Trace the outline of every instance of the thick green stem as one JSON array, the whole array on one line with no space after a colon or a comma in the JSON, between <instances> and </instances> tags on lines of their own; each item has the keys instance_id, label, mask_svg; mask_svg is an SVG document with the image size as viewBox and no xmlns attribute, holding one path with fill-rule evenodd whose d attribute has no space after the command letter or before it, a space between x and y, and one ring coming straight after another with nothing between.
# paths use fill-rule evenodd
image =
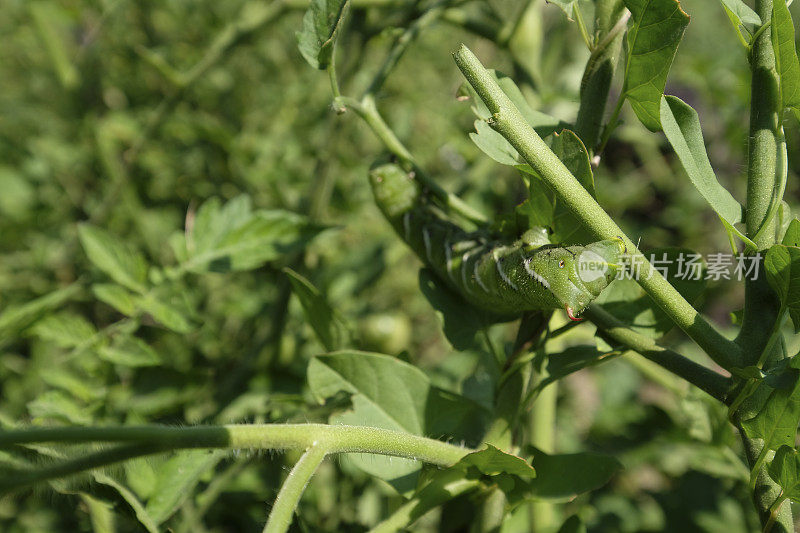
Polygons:
<instances>
[{"instance_id":1,"label":"thick green stem","mask_svg":"<svg viewBox=\"0 0 800 533\"><path fill-rule=\"evenodd\" d=\"M633 262L638 265L638 283L668 315L683 330L716 362L725 369L740 365L741 357L741 348L714 329L670 283L652 266L620 228L569 171L532 128L496 82L470 50L463 46L455 53L455 60L464 75L493 114L491 122L492 127L507 139L522 157L554 191L558 197L598 239L622 238Z\"/></svg>"},{"instance_id":2,"label":"thick green stem","mask_svg":"<svg viewBox=\"0 0 800 533\"><path fill-rule=\"evenodd\" d=\"M531 445L544 452L550 454L555 453L555 434L558 382L554 382L542 390L537 396L530 410L529 419L530 436L528 440ZM554 503L546 501L537 501L530 504L531 528L534 533L543 533L555 529L556 523L556 507ZM546 373L539 373L537 383L547 377Z\"/></svg>"},{"instance_id":3,"label":"thick green stem","mask_svg":"<svg viewBox=\"0 0 800 533\"><path fill-rule=\"evenodd\" d=\"M327 454L327 450L321 445L314 443L308 448L295 465L284 482L274 503L267 522L262 533L285 533L289 528L295 511L308 483Z\"/></svg>"},{"instance_id":4,"label":"thick green stem","mask_svg":"<svg viewBox=\"0 0 800 533\"><path fill-rule=\"evenodd\" d=\"M751 92L747 197L745 218L747 234L762 252L775 242L775 221L767 219L771 204L778 170L778 149L780 141L779 118L781 110L780 92L771 31L759 31L753 40L750 57L751 74ZM780 306L776 296L767 283L765 275L745 280L745 302L742 328L737 340L742 348L744 366L758 363L769 342L771 325L777 321ZM773 516L771 507L780 495L780 488L768 475L759 458L764 457L763 441L750 439L740 430L748 462L754 471L755 485L752 496L763 525L773 520L772 531L787 533L794 530L791 512L788 506L783 506ZM755 9L765 27L772 24L773 0L756 0ZM736 412L737 420L745 419L755 413ZM774 358L775 354L766 354L766 362ZM748 411L745 404L740 411Z\"/></svg>"},{"instance_id":5,"label":"thick green stem","mask_svg":"<svg viewBox=\"0 0 800 533\"><path fill-rule=\"evenodd\" d=\"M255 450L278 449L306 449L316 443L332 454L345 453L370 453L408 458L440 466L450 466L474 450L423 437L401 432L369 427L340 425L308 424L253 424L246 425L202 426L181 428L158 426L83 427L38 428L22 429L0 432L0 449L18 445L47 442L72 443L103 442L135 443L143 449L142 455L169 450L197 448L247 449Z\"/></svg>"}]
</instances>

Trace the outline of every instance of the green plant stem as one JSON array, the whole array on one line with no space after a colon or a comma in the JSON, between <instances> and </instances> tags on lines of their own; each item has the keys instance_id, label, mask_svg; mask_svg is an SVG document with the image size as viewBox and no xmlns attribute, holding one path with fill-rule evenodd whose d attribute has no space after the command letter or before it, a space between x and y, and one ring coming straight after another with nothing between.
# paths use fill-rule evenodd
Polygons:
<instances>
[{"instance_id":1,"label":"green plant stem","mask_svg":"<svg viewBox=\"0 0 800 533\"><path fill-rule=\"evenodd\" d=\"M751 90L747 195L745 218L746 232L761 252L775 242L775 218L768 219L778 170L778 150L780 141L779 120L781 106L778 77L771 32L764 31L772 22L773 0L755 0L755 10L764 24L751 41L750 65L751 69ZM743 351L743 366L756 364L762 357L771 335L769 326L777 321L780 304L763 275L755 279L745 279L745 301L742 327L737 340ZM780 488L769 476L763 465L767 453L763 448L763 441L748 438L739 427L748 462L754 472L752 497L762 523L766 525L772 514L771 508L780 495ZM794 531L790 509L783 507L775 513L772 529L784 533ZM745 403L735 415L738 422L755 414ZM774 351L766 356L767 364L774 355Z\"/></svg>"},{"instance_id":2,"label":"green plant stem","mask_svg":"<svg viewBox=\"0 0 800 533\"><path fill-rule=\"evenodd\" d=\"M530 410L528 425L530 429L529 441L531 445L544 452L550 454L555 453L556 406L557 408L558 382L556 381L543 389L537 396ZM533 533L541 533L553 530L556 525L556 507L552 502L544 501L535 501L530 504L530 522ZM542 371L536 374L536 383L548 377L546 371Z\"/></svg>"},{"instance_id":3,"label":"green plant stem","mask_svg":"<svg viewBox=\"0 0 800 533\"><path fill-rule=\"evenodd\" d=\"M659 346L652 338L642 335L627 327L610 314L598 306L590 306L583 315L597 326L600 333L613 341L639 353L646 358L687 381L723 403L728 402L728 396L731 385L731 380L675 352Z\"/></svg>"},{"instance_id":4,"label":"green plant stem","mask_svg":"<svg viewBox=\"0 0 800 533\"><path fill-rule=\"evenodd\" d=\"M641 265L637 281L642 287L679 327L685 331L715 362L724 368L738 367L742 357L740 347L717 332L649 262L633 243L549 148L528 123L471 51L463 46L454 54L457 65L492 113L491 126L507 139L522 157L554 191L558 197L584 224L597 238L604 239L621 238L634 262Z\"/></svg>"},{"instance_id":5,"label":"green plant stem","mask_svg":"<svg viewBox=\"0 0 800 533\"><path fill-rule=\"evenodd\" d=\"M778 515L778 513L787 498L784 496L780 496L770 508L769 517L767 521L764 525L762 533L770 533L773 527Z\"/></svg>"},{"instance_id":6,"label":"green plant stem","mask_svg":"<svg viewBox=\"0 0 800 533\"><path fill-rule=\"evenodd\" d=\"M315 442L308 448L297 462L282 485L271 511L267 522L262 533L283 533L287 531L292 521L293 515L308 484L319 466L327 455L327 449Z\"/></svg>"},{"instance_id":7,"label":"green plant stem","mask_svg":"<svg viewBox=\"0 0 800 533\"><path fill-rule=\"evenodd\" d=\"M447 471L441 473L432 481L420 491L418 495L397 509L393 514L371 529L369 533L391 533L406 528L429 511L459 496L478 489L481 485L479 480L465 478L462 471Z\"/></svg>"},{"instance_id":8,"label":"green plant stem","mask_svg":"<svg viewBox=\"0 0 800 533\"><path fill-rule=\"evenodd\" d=\"M440 18L452 0L441 0L427 10L416 20L399 36L390 50L382 65L365 92L365 95L375 95L381 87L391 72L396 66L410 45L420 32Z\"/></svg>"},{"instance_id":9,"label":"green plant stem","mask_svg":"<svg viewBox=\"0 0 800 533\"><path fill-rule=\"evenodd\" d=\"M169 448L157 443L136 443L122 445L109 449L87 454L81 457L66 460L50 465L35 469L15 471L12 476L7 474L0 480L0 496L14 490L53 479L65 477L108 465L138 457L155 454L169 450Z\"/></svg>"},{"instance_id":10,"label":"green plant stem","mask_svg":"<svg viewBox=\"0 0 800 533\"><path fill-rule=\"evenodd\" d=\"M376 108L374 99L370 94L360 101L351 97L343 96L334 101L334 107L348 108L353 111L368 124L374 133L390 152L396 156L403 164L413 169L417 180L451 211L477 224L485 224L489 221L483 214L477 211L455 195L448 193L420 168L410 151L406 148L383 119Z\"/></svg>"},{"instance_id":11,"label":"green plant stem","mask_svg":"<svg viewBox=\"0 0 800 533\"><path fill-rule=\"evenodd\" d=\"M371 453L408 458L442 466L450 466L474 450L460 447L436 440L401 432L369 427L341 425L307 424L249 424L241 425L203 426L180 428L161 426L71 427L18 429L0 432L0 449L15 445L50 442L69 443L108 442L135 442L142 446L158 445L163 449L215 448L260 450L273 449L306 449L316 442L331 454L346 453Z\"/></svg>"}]
</instances>

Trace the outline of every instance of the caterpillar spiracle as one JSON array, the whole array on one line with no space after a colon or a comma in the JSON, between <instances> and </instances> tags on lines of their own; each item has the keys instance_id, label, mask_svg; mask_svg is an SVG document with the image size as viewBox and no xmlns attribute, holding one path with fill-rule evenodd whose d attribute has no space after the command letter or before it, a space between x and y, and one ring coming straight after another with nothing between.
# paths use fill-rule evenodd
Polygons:
<instances>
[{"instance_id":1,"label":"caterpillar spiracle","mask_svg":"<svg viewBox=\"0 0 800 533\"><path fill-rule=\"evenodd\" d=\"M513 315L532 310L565 309L571 319L576 320L585 309L611 282L617 275L625 247L621 239L603 240L586 245L561 247L547 243L545 235L532 229L513 243L493 239L484 232L467 232L446 218L429 200L413 177L394 164L385 164L370 170L370 180L376 203L398 234L411 248L439 277L476 307L501 315Z\"/></svg>"}]
</instances>

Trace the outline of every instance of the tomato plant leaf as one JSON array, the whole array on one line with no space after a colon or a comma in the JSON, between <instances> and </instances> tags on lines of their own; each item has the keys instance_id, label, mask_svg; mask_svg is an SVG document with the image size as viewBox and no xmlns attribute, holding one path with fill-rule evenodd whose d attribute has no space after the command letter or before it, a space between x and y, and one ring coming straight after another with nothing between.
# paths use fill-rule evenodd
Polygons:
<instances>
[{"instance_id":1,"label":"tomato plant leaf","mask_svg":"<svg viewBox=\"0 0 800 533\"><path fill-rule=\"evenodd\" d=\"M205 202L193 217L188 215L185 238L173 238L172 243L177 258L185 258L181 263L181 269L199 273L211 271L220 272L250 270L300 249L324 228L309 221L307 217L283 210L266 210L252 211L250 198L246 196L238 196L223 206L215 199Z\"/></svg>"},{"instance_id":2,"label":"tomato plant leaf","mask_svg":"<svg viewBox=\"0 0 800 533\"><path fill-rule=\"evenodd\" d=\"M682 10L678 0L624 0L625 4L632 14L632 24L628 31L628 52L623 93L630 103L639 120L651 131L657 131L661 129L659 108L668 73L690 17Z\"/></svg>"},{"instance_id":3,"label":"tomato plant leaf","mask_svg":"<svg viewBox=\"0 0 800 533\"><path fill-rule=\"evenodd\" d=\"M121 241L103 229L86 224L80 224L78 228L79 237L85 252L92 263L115 281L128 288L137 292L144 292L147 288L147 273L148 265L143 255L132 246Z\"/></svg>"},{"instance_id":4,"label":"tomato plant leaf","mask_svg":"<svg viewBox=\"0 0 800 533\"><path fill-rule=\"evenodd\" d=\"M225 453L219 450L210 451L204 450L191 450L179 452L161 465L158 471L158 477L155 488L145 507L146 512L156 524L161 524L173 515L187 498L192 495L194 489L203 474L216 466L219 461L224 457Z\"/></svg>"},{"instance_id":5,"label":"tomato plant leaf","mask_svg":"<svg viewBox=\"0 0 800 533\"><path fill-rule=\"evenodd\" d=\"M586 452L570 454L547 454L530 446L528 450L532 456L531 463L537 474L536 478L528 481L531 496L535 499L566 501L570 500L580 494L602 487L616 474L622 469L622 465L616 458L606 455Z\"/></svg>"},{"instance_id":6,"label":"tomato plant leaf","mask_svg":"<svg viewBox=\"0 0 800 533\"><path fill-rule=\"evenodd\" d=\"M326 69L331 61L335 43L340 29L344 21L348 4L348 0L312 0L309 7L304 16L302 30L296 34L299 49L304 58L312 67L322 70Z\"/></svg>"},{"instance_id":7,"label":"tomato plant leaf","mask_svg":"<svg viewBox=\"0 0 800 533\"><path fill-rule=\"evenodd\" d=\"M764 450L775 450L784 445L793 445L800 417L800 372L796 369L800 358L794 358L791 363L791 367L786 373L791 376L792 386L785 388L773 389L764 404L755 416L742 422L742 428L749 438L764 440Z\"/></svg>"},{"instance_id":8,"label":"tomato plant leaf","mask_svg":"<svg viewBox=\"0 0 800 533\"><path fill-rule=\"evenodd\" d=\"M455 466L465 468L474 467L484 475L493 476L501 474L509 474L517 476L523 479L531 479L536 477L536 470L522 458L502 451L491 445L486 445L486 448L469 454L462 458Z\"/></svg>"},{"instance_id":9,"label":"tomato plant leaf","mask_svg":"<svg viewBox=\"0 0 800 533\"><path fill-rule=\"evenodd\" d=\"M692 183L715 212L731 226L743 219L743 207L717 180L706 151L699 119L696 110L675 96L662 96L660 104L660 119L664 132Z\"/></svg>"},{"instance_id":10,"label":"tomato plant leaf","mask_svg":"<svg viewBox=\"0 0 800 533\"><path fill-rule=\"evenodd\" d=\"M162 358L149 345L139 338L127 335L122 335L116 337L111 344L100 348L98 352L101 358L111 363L127 367L159 366L162 362Z\"/></svg>"},{"instance_id":11,"label":"tomato plant leaf","mask_svg":"<svg viewBox=\"0 0 800 533\"><path fill-rule=\"evenodd\" d=\"M284 272L288 277L294 293L301 303L306 319L327 351L332 351L343 348L348 336L346 326L340 317L334 311L323 294L306 278L288 268L283 268Z\"/></svg>"},{"instance_id":12,"label":"tomato plant leaf","mask_svg":"<svg viewBox=\"0 0 800 533\"><path fill-rule=\"evenodd\" d=\"M788 311L794 325L796 333L800 331L800 248L781 244L773 245L767 252L764 262L765 273L769 283L779 296L782 307Z\"/></svg>"},{"instance_id":13,"label":"tomato plant leaf","mask_svg":"<svg viewBox=\"0 0 800 533\"><path fill-rule=\"evenodd\" d=\"M782 490L782 496L790 499L794 502L800 502L800 455L796 449L789 445L783 445L776 451L775 455L768 468L768 472L770 476L775 482L779 484Z\"/></svg>"},{"instance_id":14,"label":"tomato plant leaf","mask_svg":"<svg viewBox=\"0 0 800 533\"><path fill-rule=\"evenodd\" d=\"M771 29L773 46L775 50L775 60L780 80L780 90L783 107L793 108L796 112L800 112L800 62L798 58L795 41L794 25L788 8L784 0L777 0L773 3L772 22Z\"/></svg>"},{"instance_id":15,"label":"tomato plant leaf","mask_svg":"<svg viewBox=\"0 0 800 533\"><path fill-rule=\"evenodd\" d=\"M788 225L781 241L781 244L788 246L796 247L800 247L800 222L797 218L793 218Z\"/></svg>"}]
</instances>

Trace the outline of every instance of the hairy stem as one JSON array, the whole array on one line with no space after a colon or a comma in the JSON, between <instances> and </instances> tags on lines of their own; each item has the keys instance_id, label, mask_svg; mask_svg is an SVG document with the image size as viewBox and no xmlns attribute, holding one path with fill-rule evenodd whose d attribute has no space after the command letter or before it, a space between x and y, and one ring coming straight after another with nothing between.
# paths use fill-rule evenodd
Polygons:
<instances>
[{"instance_id":1,"label":"hairy stem","mask_svg":"<svg viewBox=\"0 0 800 533\"><path fill-rule=\"evenodd\" d=\"M217 448L262 450L271 449L306 449L316 443L325 447L328 453L371 453L408 458L442 466L450 466L474 450L407 433L377 428L360 426L313 424L236 424L232 425L186 427L182 428L162 426L73 427L19 429L0 432L0 449L22 444L50 442L71 443L102 442L137 442L141 444L157 444L166 449Z\"/></svg>"},{"instance_id":2,"label":"hairy stem","mask_svg":"<svg viewBox=\"0 0 800 533\"><path fill-rule=\"evenodd\" d=\"M264 533L285 533L289 528L295 511L308 483L327 454L327 449L315 442L308 448L295 465L284 482L274 503L267 522L263 530Z\"/></svg>"},{"instance_id":3,"label":"hairy stem","mask_svg":"<svg viewBox=\"0 0 800 533\"><path fill-rule=\"evenodd\" d=\"M638 282L642 287L679 327L685 331L720 366L727 368L740 365L741 350L737 344L724 337L695 310L692 306L649 262L638 250L636 246L570 172L525 120L521 114L470 50L463 46L455 53L456 62L467 79L493 114L491 122L492 127L507 139L522 157L554 191L557 195L597 238L603 239L622 238L634 264L639 265Z\"/></svg>"}]
</instances>

